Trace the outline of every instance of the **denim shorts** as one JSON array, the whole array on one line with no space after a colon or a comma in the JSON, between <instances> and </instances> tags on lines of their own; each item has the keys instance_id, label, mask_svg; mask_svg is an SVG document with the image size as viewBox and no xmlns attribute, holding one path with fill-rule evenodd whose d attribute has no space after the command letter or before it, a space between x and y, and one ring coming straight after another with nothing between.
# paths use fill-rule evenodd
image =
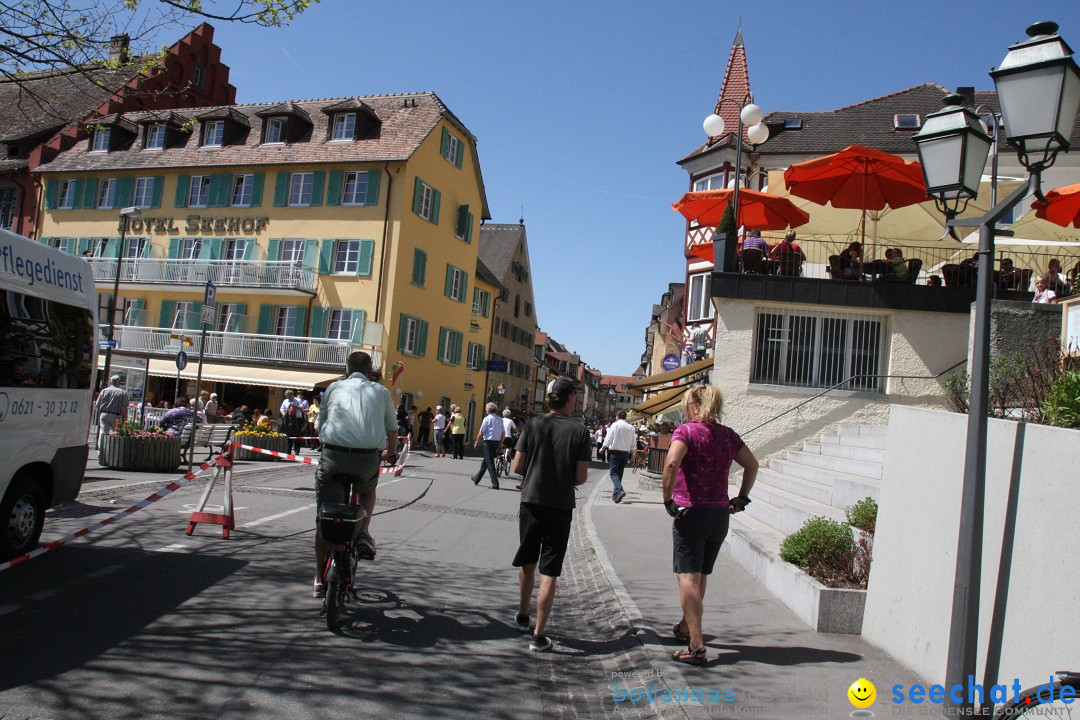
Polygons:
<instances>
[{"instance_id":1,"label":"denim shorts","mask_svg":"<svg viewBox=\"0 0 1080 720\"><path fill-rule=\"evenodd\" d=\"M434 444L440 447L443 443L444 429L434 429Z\"/></svg>"}]
</instances>

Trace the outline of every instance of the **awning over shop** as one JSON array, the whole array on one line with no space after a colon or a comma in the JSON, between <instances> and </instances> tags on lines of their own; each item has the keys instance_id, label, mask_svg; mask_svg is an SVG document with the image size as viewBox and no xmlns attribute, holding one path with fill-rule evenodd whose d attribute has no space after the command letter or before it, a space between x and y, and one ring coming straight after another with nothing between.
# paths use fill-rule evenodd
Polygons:
<instances>
[{"instance_id":1,"label":"awning over shop","mask_svg":"<svg viewBox=\"0 0 1080 720\"><path fill-rule=\"evenodd\" d=\"M631 409L631 413L636 417L648 417L664 411L681 401L683 394L691 387L690 383L672 388L668 389L645 402L638 405Z\"/></svg>"},{"instance_id":2,"label":"awning over shop","mask_svg":"<svg viewBox=\"0 0 1080 720\"><path fill-rule=\"evenodd\" d=\"M700 373L705 373L712 368L715 359L708 358L665 372L630 382L626 387L633 389L649 388L671 382Z\"/></svg>"},{"instance_id":3,"label":"awning over shop","mask_svg":"<svg viewBox=\"0 0 1080 720\"><path fill-rule=\"evenodd\" d=\"M341 372L326 372L280 368L225 365L217 363L204 363L202 374L204 380L248 385L276 387L303 390L311 390L343 377ZM178 376L175 361L169 359L150 358L148 374L152 376L174 378ZM198 373L198 362L192 361L179 375L185 380L195 380ZM103 367L103 355L99 361L99 368Z\"/></svg>"}]
</instances>

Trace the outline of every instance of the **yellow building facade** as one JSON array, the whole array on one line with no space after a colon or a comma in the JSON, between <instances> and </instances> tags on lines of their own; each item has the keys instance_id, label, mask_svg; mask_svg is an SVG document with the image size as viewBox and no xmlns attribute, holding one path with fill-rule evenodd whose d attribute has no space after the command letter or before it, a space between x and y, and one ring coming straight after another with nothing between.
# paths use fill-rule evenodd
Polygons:
<instances>
[{"instance_id":1,"label":"yellow building facade","mask_svg":"<svg viewBox=\"0 0 1080 720\"><path fill-rule=\"evenodd\" d=\"M316 390L341 375L345 358L352 348L370 351L399 400L425 407L446 399L466 407L483 393L495 286L477 278L478 230L488 213L474 137L434 94L424 93L129 114L97 120L88 139L40 168L39 240L79 254L89 254L104 309L118 273L117 352L147 356L151 376L174 378L177 349L197 355L206 282L215 284L217 308L204 345L204 376L230 404L276 401L285 388ZM119 226L123 208L135 208L121 242ZM181 376L194 377L194 362ZM391 378L395 362L405 369Z\"/></svg>"}]
</instances>

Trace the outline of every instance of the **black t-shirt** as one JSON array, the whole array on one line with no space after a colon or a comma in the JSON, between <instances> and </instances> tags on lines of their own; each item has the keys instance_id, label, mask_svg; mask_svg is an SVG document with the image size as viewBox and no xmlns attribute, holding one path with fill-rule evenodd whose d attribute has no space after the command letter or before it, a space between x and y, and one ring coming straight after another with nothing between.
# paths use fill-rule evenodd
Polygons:
<instances>
[{"instance_id":1,"label":"black t-shirt","mask_svg":"<svg viewBox=\"0 0 1080 720\"><path fill-rule=\"evenodd\" d=\"M578 462L591 460L590 440L587 429L581 424L569 417L560 413L549 413L532 419L525 425L514 448L525 455L525 472L521 495L521 503L533 503L555 508L575 509L575 483Z\"/></svg>"}]
</instances>

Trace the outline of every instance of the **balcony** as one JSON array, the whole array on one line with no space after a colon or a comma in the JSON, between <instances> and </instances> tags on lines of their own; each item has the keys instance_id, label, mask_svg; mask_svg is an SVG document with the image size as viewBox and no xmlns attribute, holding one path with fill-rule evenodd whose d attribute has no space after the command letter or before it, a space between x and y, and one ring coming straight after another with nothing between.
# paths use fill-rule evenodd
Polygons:
<instances>
[{"instance_id":1,"label":"balcony","mask_svg":"<svg viewBox=\"0 0 1080 720\"><path fill-rule=\"evenodd\" d=\"M270 364L339 370L344 367L347 355L353 350L362 349L370 353L377 366L381 366L381 351L377 348L354 346L349 341L321 338L295 337L237 332L207 331L204 358L265 365ZM163 357L172 357L182 348L193 358L200 353L200 333L196 330L183 330L119 324L116 328L117 351ZM182 345L181 334L190 341L191 345Z\"/></svg>"},{"instance_id":2,"label":"balcony","mask_svg":"<svg viewBox=\"0 0 1080 720\"><path fill-rule=\"evenodd\" d=\"M315 269L302 266L290 261L198 260L147 258L128 258L120 263L120 281L129 287L152 289L162 286L188 286L193 290L202 288L210 280L222 291L234 288L284 294L297 293L314 294L318 275ZM110 284L115 281L117 265L116 258L88 258L92 266L95 282L99 284Z\"/></svg>"}]
</instances>

